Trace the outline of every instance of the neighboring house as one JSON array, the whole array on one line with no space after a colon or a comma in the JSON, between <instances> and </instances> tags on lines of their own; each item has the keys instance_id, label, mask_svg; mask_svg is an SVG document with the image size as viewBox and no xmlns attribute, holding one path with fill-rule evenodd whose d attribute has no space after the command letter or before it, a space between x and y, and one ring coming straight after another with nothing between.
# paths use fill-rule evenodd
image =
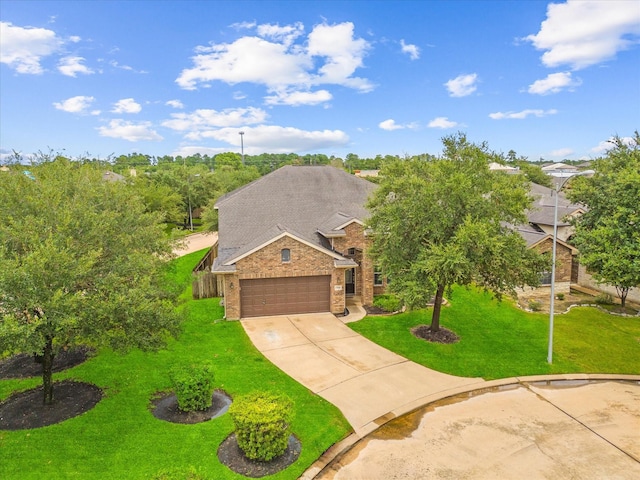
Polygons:
<instances>
[{"instance_id":1,"label":"neighboring house","mask_svg":"<svg viewBox=\"0 0 640 480\"><path fill-rule=\"evenodd\" d=\"M555 199L556 191L552 189L531 182L530 187L530 193L534 198L534 202L527 212L528 221L532 228L547 234L553 235ZM562 192L559 192L558 199L557 234L558 239L566 242L573 233L573 229L570 223L570 219L585 212L583 207L577 204L571 203Z\"/></svg>"},{"instance_id":2,"label":"neighboring house","mask_svg":"<svg viewBox=\"0 0 640 480\"><path fill-rule=\"evenodd\" d=\"M369 241L363 223L368 214L364 204L377 185L330 166L285 166L220 198L216 203L219 219L219 240L212 250L214 257L211 271L219 277L218 291L224 297L225 317L231 319L268 315L321 312L344 313L347 296L359 296L365 305L372 305L374 293L384 291L384 280L367 255Z\"/></svg>"},{"instance_id":3,"label":"neighboring house","mask_svg":"<svg viewBox=\"0 0 640 480\"><path fill-rule=\"evenodd\" d=\"M578 250L574 247L562 240L558 238L556 245L555 291L559 293L569 293L570 287L572 283L577 283L578 279L578 265L577 258ZM553 245L553 234L542 232L530 225L522 225L515 228L518 232L525 240L528 248L534 249L543 254L547 254L551 257ZM540 286L543 287L551 285L551 271L543 273L540 279Z\"/></svg>"}]
</instances>

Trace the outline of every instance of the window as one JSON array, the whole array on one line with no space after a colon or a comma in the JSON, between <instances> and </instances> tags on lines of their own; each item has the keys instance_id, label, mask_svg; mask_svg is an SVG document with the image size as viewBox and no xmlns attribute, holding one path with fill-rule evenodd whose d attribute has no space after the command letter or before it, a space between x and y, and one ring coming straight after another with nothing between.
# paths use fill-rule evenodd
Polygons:
<instances>
[{"instance_id":1,"label":"window","mask_svg":"<svg viewBox=\"0 0 640 480\"><path fill-rule=\"evenodd\" d=\"M540 284L543 285L549 285L551 284L552 274L550 271L546 271L548 272L543 272L540 276Z\"/></svg>"},{"instance_id":2,"label":"window","mask_svg":"<svg viewBox=\"0 0 640 480\"><path fill-rule=\"evenodd\" d=\"M374 286L383 286L383 274L379 271L379 267L375 267L374 274Z\"/></svg>"},{"instance_id":3,"label":"window","mask_svg":"<svg viewBox=\"0 0 640 480\"><path fill-rule=\"evenodd\" d=\"M348 255L352 256L356 254L356 249L354 248L349 248L348 251Z\"/></svg>"},{"instance_id":4,"label":"window","mask_svg":"<svg viewBox=\"0 0 640 480\"><path fill-rule=\"evenodd\" d=\"M282 249L281 252L281 258L282 262L291 262L290 249Z\"/></svg>"}]
</instances>

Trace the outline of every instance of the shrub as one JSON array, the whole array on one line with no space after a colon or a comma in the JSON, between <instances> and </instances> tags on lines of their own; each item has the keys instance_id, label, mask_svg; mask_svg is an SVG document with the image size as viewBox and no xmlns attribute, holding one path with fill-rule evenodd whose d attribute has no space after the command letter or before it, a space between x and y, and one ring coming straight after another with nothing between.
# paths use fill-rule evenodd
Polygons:
<instances>
[{"instance_id":1,"label":"shrub","mask_svg":"<svg viewBox=\"0 0 640 480\"><path fill-rule=\"evenodd\" d=\"M177 398L179 410L186 412L208 409L212 404L212 397L214 389L214 376L212 367L206 364L197 366L193 365L175 367L170 370L169 375Z\"/></svg>"},{"instance_id":2,"label":"shrub","mask_svg":"<svg viewBox=\"0 0 640 480\"><path fill-rule=\"evenodd\" d=\"M558 293L556 296L557 299L562 301L563 300L565 299L565 294L563 293Z\"/></svg>"},{"instance_id":3,"label":"shrub","mask_svg":"<svg viewBox=\"0 0 640 480\"><path fill-rule=\"evenodd\" d=\"M291 413L293 405L289 398L285 396L259 392L254 392L234 400L229 410L236 428L235 432L237 441L240 448L249 459L263 461L268 461L283 454L287 449L290 432Z\"/></svg>"},{"instance_id":4,"label":"shrub","mask_svg":"<svg viewBox=\"0 0 640 480\"><path fill-rule=\"evenodd\" d=\"M612 295L607 293L600 293L595 299L596 304L603 305L613 305L614 301Z\"/></svg>"},{"instance_id":5,"label":"shrub","mask_svg":"<svg viewBox=\"0 0 640 480\"><path fill-rule=\"evenodd\" d=\"M395 312L400 310L401 306L401 302L399 298L394 295L390 294L385 294L381 295L378 295L374 297L373 305L387 312Z\"/></svg>"},{"instance_id":6,"label":"shrub","mask_svg":"<svg viewBox=\"0 0 640 480\"><path fill-rule=\"evenodd\" d=\"M528 306L529 310L536 312L541 310L542 304L540 301L531 300L528 302Z\"/></svg>"}]
</instances>

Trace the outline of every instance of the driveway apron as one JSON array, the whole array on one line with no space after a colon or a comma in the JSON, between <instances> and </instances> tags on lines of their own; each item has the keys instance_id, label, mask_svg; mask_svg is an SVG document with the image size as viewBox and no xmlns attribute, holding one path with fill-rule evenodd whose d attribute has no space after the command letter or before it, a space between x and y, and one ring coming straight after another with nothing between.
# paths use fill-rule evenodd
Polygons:
<instances>
[{"instance_id":1,"label":"driveway apron","mask_svg":"<svg viewBox=\"0 0 640 480\"><path fill-rule=\"evenodd\" d=\"M465 378L444 374L428 369L373 343L350 329L331 313L259 317L241 320L244 329L256 347L274 364L297 381L339 408L358 436L362 437L375 430L386 421L408 412L435 398L465 390L472 386L481 387L485 380L478 378Z\"/></svg>"}]
</instances>

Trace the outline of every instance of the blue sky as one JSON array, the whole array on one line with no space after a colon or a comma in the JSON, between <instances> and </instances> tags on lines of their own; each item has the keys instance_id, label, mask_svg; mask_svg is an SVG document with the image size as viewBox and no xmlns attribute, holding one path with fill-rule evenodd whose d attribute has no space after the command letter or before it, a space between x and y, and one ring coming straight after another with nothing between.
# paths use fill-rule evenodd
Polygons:
<instances>
[{"instance_id":1,"label":"blue sky","mask_svg":"<svg viewBox=\"0 0 640 480\"><path fill-rule=\"evenodd\" d=\"M511 150L532 160L588 159L601 155L610 136L630 137L640 126L640 2L636 0L573 1L554 3L540 1L73 1L0 0L0 156L16 151L25 155L53 150L74 157L82 155L103 158L136 152L152 155L181 155L240 151L240 131L244 131L244 153L285 152L370 156L440 153L442 137L462 130L474 142L486 141L491 149L505 153Z\"/></svg>"}]
</instances>

